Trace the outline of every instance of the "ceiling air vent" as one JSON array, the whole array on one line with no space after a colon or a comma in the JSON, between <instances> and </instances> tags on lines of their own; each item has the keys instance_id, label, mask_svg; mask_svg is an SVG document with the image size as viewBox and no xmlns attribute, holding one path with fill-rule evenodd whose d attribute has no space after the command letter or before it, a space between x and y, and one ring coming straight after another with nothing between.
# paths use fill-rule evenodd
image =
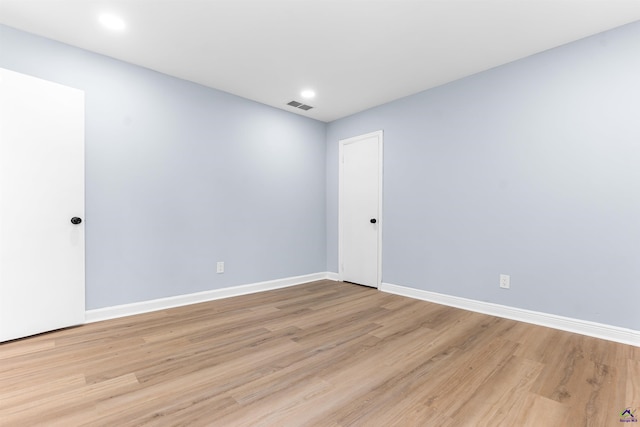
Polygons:
<instances>
[{"instance_id":1,"label":"ceiling air vent","mask_svg":"<svg viewBox=\"0 0 640 427\"><path fill-rule=\"evenodd\" d=\"M291 100L293 101L288 102L287 105L304 110L306 111L311 109L314 107L295 101Z\"/></svg>"}]
</instances>

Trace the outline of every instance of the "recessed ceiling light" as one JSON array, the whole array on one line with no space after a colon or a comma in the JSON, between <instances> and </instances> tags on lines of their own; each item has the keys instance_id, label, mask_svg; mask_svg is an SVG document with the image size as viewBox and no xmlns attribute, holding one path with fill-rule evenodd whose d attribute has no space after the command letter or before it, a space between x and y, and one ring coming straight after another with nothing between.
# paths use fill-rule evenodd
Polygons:
<instances>
[{"instance_id":1,"label":"recessed ceiling light","mask_svg":"<svg viewBox=\"0 0 640 427\"><path fill-rule=\"evenodd\" d=\"M310 89L306 89L308 90L304 90L301 92L301 96L306 99L310 99L315 97L315 95L316 95L314 91Z\"/></svg>"},{"instance_id":2,"label":"recessed ceiling light","mask_svg":"<svg viewBox=\"0 0 640 427\"><path fill-rule=\"evenodd\" d=\"M99 22L105 27L111 30L117 31L121 31L125 29L125 24L124 20L117 16L112 14L104 13L99 16Z\"/></svg>"}]
</instances>

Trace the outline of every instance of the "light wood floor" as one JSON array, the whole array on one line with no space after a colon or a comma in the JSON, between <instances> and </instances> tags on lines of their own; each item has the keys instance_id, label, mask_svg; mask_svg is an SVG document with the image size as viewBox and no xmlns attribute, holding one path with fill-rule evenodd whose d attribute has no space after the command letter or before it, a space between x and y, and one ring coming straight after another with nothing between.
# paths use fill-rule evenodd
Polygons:
<instances>
[{"instance_id":1,"label":"light wood floor","mask_svg":"<svg viewBox=\"0 0 640 427\"><path fill-rule=\"evenodd\" d=\"M322 281L279 290L215 301L82 326L0 344L0 426L60 425L123 426L146 425L283 426L620 426L620 412L627 407L640 407L640 348L624 345L382 293L377 290L343 283Z\"/></svg>"}]
</instances>

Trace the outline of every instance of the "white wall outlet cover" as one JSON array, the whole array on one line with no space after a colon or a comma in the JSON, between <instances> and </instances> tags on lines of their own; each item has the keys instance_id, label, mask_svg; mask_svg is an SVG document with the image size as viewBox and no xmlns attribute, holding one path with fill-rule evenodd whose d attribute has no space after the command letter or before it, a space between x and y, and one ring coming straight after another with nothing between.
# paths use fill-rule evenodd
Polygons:
<instances>
[{"instance_id":1,"label":"white wall outlet cover","mask_svg":"<svg viewBox=\"0 0 640 427\"><path fill-rule=\"evenodd\" d=\"M505 274L500 274L500 278L499 283L500 288L504 288L506 289L510 288L510 276Z\"/></svg>"}]
</instances>

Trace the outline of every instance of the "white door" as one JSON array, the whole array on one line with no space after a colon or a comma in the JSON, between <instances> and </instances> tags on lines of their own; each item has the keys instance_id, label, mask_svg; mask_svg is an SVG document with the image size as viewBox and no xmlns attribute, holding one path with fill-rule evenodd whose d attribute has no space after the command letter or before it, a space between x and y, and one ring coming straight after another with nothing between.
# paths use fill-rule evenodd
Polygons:
<instances>
[{"instance_id":1,"label":"white door","mask_svg":"<svg viewBox=\"0 0 640 427\"><path fill-rule=\"evenodd\" d=\"M71 88L0 68L0 342L73 325L84 323L85 305L84 270L84 222L73 224L84 217L84 92Z\"/></svg>"},{"instance_id":2,"label":"white door","mask_svg":"<svg viewBox=\"0 0 640 427\"><path fill-rule=\"evenodd\" d=\"M379 288L381 277L381 224L382 160L382 130L372 133L340 141L339 249L340 280Z\"/></svg>"}]
</instances>

